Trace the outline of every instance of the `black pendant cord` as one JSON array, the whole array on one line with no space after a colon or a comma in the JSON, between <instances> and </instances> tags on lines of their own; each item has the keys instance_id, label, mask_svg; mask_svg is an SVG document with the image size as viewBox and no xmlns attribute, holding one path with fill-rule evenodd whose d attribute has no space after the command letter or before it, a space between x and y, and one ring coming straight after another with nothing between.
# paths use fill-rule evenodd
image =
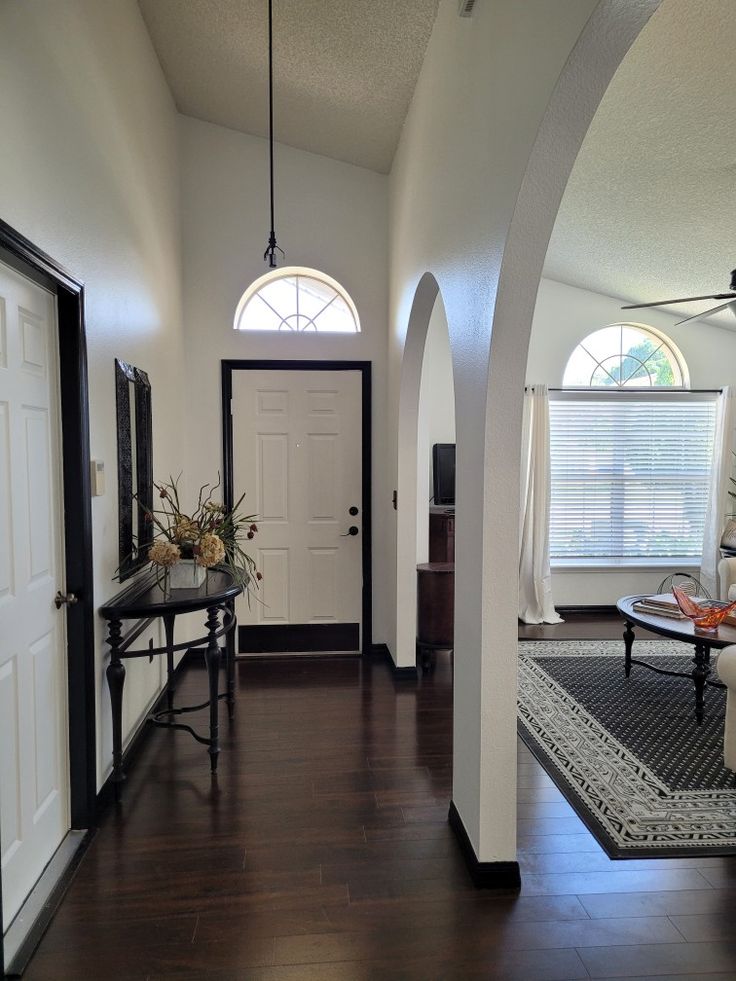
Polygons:
<instances>
[{"instance_id":1,"label":"black pendant cord","mask_svg":"<svg viewBox=\"0 0 736 981\"><path fill-rule=\"evenodd\" d=\"M268 262L270 268L277 268L277 251L282 257L286 257L284 251L277 245L275 233L274 202L274 147L273 124L273 53L272 30L272 0L268 0L268 57L269 79L269 165L270 187L270 231L267 248L264 254L264 260Z\"/></svg>"}]
</instances>

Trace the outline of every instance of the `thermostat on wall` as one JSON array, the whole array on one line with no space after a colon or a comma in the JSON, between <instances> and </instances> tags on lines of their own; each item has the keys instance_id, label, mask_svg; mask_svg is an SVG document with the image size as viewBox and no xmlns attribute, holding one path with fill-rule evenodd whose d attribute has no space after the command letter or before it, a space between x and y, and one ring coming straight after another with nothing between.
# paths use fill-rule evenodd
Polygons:
<instances>
[{"instance_id":1,"label":"thermostat on wall","mask_svg":"<svg viewBox=\"0 0 736 981\"><path fill-rule=\"evenodd\" d=\"M91 490L92 496L102 496L105 492L105 476L104 461L96 460L91 460Z\"/></svg>"}]
</instances>

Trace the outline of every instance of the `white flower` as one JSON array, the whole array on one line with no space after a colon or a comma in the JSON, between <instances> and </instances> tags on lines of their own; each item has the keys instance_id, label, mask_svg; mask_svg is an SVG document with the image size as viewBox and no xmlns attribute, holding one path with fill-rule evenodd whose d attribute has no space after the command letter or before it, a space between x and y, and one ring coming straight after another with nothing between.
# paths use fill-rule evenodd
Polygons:
<instances>
[{"instance_id":1,"label":"white flower","mask_svg":"<svg viewBox=\"0 0 736 981\"><path fill-rule=\"evenodd\" d=\"M173 530L173 538L180 543L185 544L190 544L196 542L199 534L199 526L197 522L185 516L180 516L175 522Z\"/></svg>"},{"instance_id":2,"label":"white flower","mask_svg":"<svg viewBox=\"0 0 736 981\"><path fill-rule=\"evenodd\" d=\"M178 546L172 542L159 540L153 543L149 550L148 555L149 560L154 563L165 568L175 565L179 560L181 556L180 550Z\"/></svg>"},{"instance_id":3,"label":"white flower","mask_svg":"<svg viewBox=\"0 0 736 981\"><path fill-rule=\"evenodd\" d=\"M219 535L208 533L203 535L196 550L195 559L196 563L202 567L209 568L218 564L225 558L225 547Z\"/></svg>"}]
</instances>

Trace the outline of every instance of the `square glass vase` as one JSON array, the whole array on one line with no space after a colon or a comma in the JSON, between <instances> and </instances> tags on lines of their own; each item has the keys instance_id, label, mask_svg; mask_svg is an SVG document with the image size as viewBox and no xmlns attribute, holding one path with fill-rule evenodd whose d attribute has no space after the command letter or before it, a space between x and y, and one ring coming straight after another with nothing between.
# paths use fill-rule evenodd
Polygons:
<instances>
[{"instance_id":1,"label":"square glass vase","mask_svg":"<svg viewBox=\"0 0 736 981\"><path fill-rule=\"evenodd\" d=\"M196 589L203 585L206 579L207 574L207 570L203 567L199 565L192 559L182 559L169 569L168 578L168 583L169 589Z\"/></svg>"}]
</instances>

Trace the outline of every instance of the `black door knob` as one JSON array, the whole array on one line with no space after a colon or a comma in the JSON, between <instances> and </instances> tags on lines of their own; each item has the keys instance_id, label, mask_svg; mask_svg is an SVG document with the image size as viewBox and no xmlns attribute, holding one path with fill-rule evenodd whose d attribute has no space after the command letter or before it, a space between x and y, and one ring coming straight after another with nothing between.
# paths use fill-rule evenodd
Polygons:
<instances>
[{"instance_id":1,"label":"black door knob","mask_svg":"<svg viewBox=\"0 0 736 981\"><path fill-rule=\"evenodd\" d=\"M357 526L354 525L349 527L348 532L345 534L341 535L341 537L356 536L359 534L359 530Z\"/></svg>"},{"instance_id":2,"label":"black door knob","mask_svg":"<svg viewBox=\"0 0 736 981\"><path fill-rule=\"evenodd\" d=\"M351 506L349 509L349 513L351 516L355 516L359 514L359 509L355 506Z\"/></svg>"}]
</instances>

